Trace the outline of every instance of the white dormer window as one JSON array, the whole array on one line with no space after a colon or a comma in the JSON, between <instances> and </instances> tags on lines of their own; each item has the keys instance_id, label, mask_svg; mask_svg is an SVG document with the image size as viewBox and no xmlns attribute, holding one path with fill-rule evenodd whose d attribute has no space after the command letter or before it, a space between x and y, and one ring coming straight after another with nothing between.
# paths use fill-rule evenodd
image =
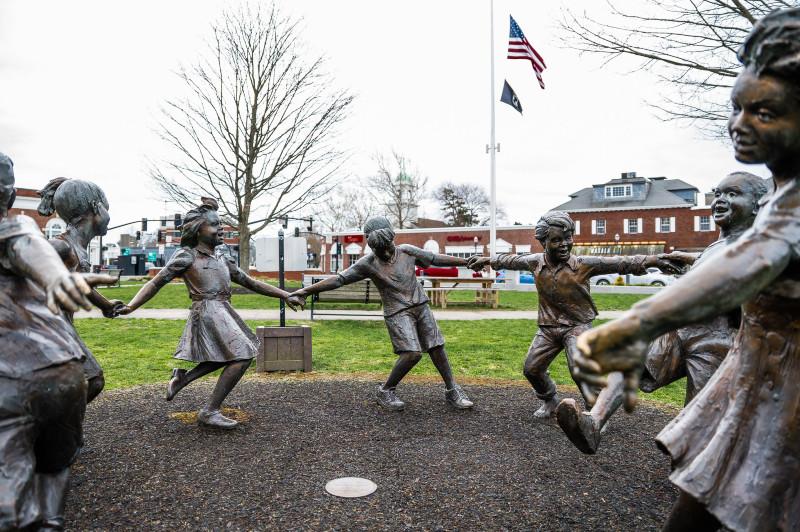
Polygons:
<instances>
[{"instance_id":1,"label":"white dormer window","mask_svg":"<svg viewBox=\"0 0 800 532\"><path fill-rule=\"evenodd\" d=\"M628 197L632 196L632 185L606 185L605 188L605 198L617 198Z\"/></svg>"}]
</instances>

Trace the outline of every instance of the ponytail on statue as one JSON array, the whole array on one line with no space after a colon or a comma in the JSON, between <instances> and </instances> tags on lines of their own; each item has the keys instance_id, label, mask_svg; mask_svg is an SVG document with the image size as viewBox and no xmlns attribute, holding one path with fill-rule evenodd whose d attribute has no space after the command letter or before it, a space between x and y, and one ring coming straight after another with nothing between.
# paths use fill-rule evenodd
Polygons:
<instances>
[{"instance_id":1,"label":"ponytail on statue","mask_svg":"<svg viewBox=\"0 0 800 532\"><path fill-rule=\"evenodd\" d=\"M49 217L56 212L55 202L54 198L57 190L68 179L64 177L60 177L50 180L45 187L38 192L41 198L40 203L37 210L40 215Z\"/></svg>"}]
</instances>

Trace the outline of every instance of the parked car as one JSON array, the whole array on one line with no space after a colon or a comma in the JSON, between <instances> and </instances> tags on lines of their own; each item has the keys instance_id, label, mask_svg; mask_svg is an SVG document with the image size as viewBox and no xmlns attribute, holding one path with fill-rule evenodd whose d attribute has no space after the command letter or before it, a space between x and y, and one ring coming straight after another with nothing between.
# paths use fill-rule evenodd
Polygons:
<instances>
[{"instance_id":1,"label":"parked car","mask_svg":"<svg viewBox=\"0 0 800 532\"><path fill-rule=\"evenodd\" d=\"M646 274L642 275L630 275L628 284L633 285L665 286L674 282L676 278L672 275L663 274L656 268L648 268ZM596 276L590 278L590 284L595 285L614 285L619 276L626 282L626 276L614 273Z\"/></svg>"},{"instance_id":2,"label":"parked car","mask_svg":"<svg viewBox=\"0 0 800 532\"><path fill-rule=\"evenodd\" d=\"M534 277L532 273L528 271L520 271L519 276L519 284L535 284ZM496 274L496 279L499 284L505 282L506 276L506 270L499 270Z\"/></svg>"}]
</instances>

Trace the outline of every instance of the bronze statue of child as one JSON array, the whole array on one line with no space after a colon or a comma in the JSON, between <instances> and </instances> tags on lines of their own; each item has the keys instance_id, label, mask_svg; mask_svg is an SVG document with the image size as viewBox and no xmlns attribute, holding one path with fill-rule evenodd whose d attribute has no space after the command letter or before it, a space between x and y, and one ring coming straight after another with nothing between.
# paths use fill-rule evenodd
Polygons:
<instances>
[{"instance_id":1,"label":"bronze statue of child","mask_svg":"<svg viewBox=\"0 0 800 532\"><path fill-rule=\"evenodd\" d=\"M113 276L71 274L32 219L26 216L7 217L15 196L13 163L7 156L0 154L0 432L0 530L63 528L63 510L70 465L78 453L82 442L82 424L86 403L86 386L82 362L89 352L59 307L69 312L91 307L87 298L93 285L115 283Z\"/></svg>"},{"instance_id":2,"label":"bronze statue of child","mask_svg":"<svg viewBox=\"0 0 800 532\"><path fill-rule=\"evenodd\" d=\"M384 217L375 217L368 220L364 227L364 233L372 253L363 257L350 267L337 275L294 292L291 299L299 305L306 296L330 290L365 279L371 279L381 295L386 326L395 352L399 357L386 382L377 388L377 402L387 409L399 411L404 409L405 403L397 397L395 390L402 379L422 358L422 353L427 351L445 383L445 398L450 405L458 409L467 409L473 406L466 394L455 382L445 349L445 340L429 307L429 300L415 274L415 266L466 266L466 259L432 253L410 245L398 245L394 243L395 234L389 221Z\"/></svg>"},{"instance_id":3,"label":"bronze statue of child","mask_svg":"<svg viewBox=\"0 0 800 532\"><path fill-rule=\"evenodd\" d=\"M140 289L128 305L122 308L119 314L129 314L154 297L159 290L175 278L182 278L192 300L191 313L175 353L174 358L197 363L192 370L174 369L168 385L166 400L170 400L187 384L218 369L223 370L207 403L198 413L198 422L203 425L232 430L238 423L220 413L222 403L248 369L259 348L258 339L231 306L231 281L262 295L286 300L290 296L287 292L252 278L239 267L231 257L215 251L223 242L223 228L217 212L218 202L209 198L202 198L202 204L186 214L181 230L181 247L159 273Z\"/></svg>"},{"instance_id":4,"label":"bronze statue of child","mask_svg":"<svg viewBox=\"0 0 800 532\"><path fill-rule=\"evenodd\" d=\"M663 530L800 530L800 303L800 7L774 11L757 22L737 54L744 67L731 90L732 109L728 125L737 161L748 164L765 164L771 172L775 191L764 199L753 226L736 241L651 298L635 304L623 317L586 332L579 339L576 378L594 385L605 385L604 373L624 372L626 408L632 410L648 343L666 332L741 308L741 326L730 351L704 388L657 436L657 443L672 459L670 479L681 492Z\"/></svg>"},{"instance_id":5,"label":"bronze statue of child","mask_svg":"<svg viewBox=\"0 0 800 532\"><path fill-rule=\"evenodd\" d=\"M657 267L663 271L673 273L680 269L663 257L641 255L608 257L572 255L574 224L567 212L551 211L540 218L535 229L536 238L543 245L544 253L524 255L500 255L492 257L472 257L467 264L476 271L488 265L497 270L527 270L534 274L539 299L538 318L538 331L533 339L524 364L524 374L544 404L534 414L535 418L544 419L553 416L558 405L557 389L547 370L554 359L562 350L566 351L568 365L571 369L576 351L575 342L579 335L590 328L598 313L590 294L589 280L593 276L610 273L629 274L645 274L648 267ZM578 386L588 405L594 405L591 394L582 386ZM608 393L598 398L598 403L606 404ZM616 384L621 387L621 381Z\"/></svg>"},{"instance_id":6,"label":"bronze statue of child","mask_svg":"<svg viewBox=\"0 0 800 532\"><path fill-rule=\"evenodd\" d=\"M50 216L55 213L68 224L67 230L50 240L70 272L91 273L92 267L87 250L90 240L98 236L104 236L107 232L110 218L108 211L109 205L104 193L95 183L79 180L72 180L61 177L51 180L39 193L41 201L37 211L44 216ZM87 404L99 395L105 384L102 368L91 352L87 352L83 365L87 383ZM94 288L87 298L102 311L104 316L110 318L114 317L114 313L121 305L120 301L110 301ZM71 312L65 315L72 322L73 316Z\"/></svg>"},{"instance_id":7,"label":"bronze statue of child","mask_svg":"<svg viewBox=\"0 0 800 532\"><path fill-rule=\"evenodd\" d=\"M702 389L719 366L731 347L740 323L740 314L737 310L703 322L689 325L661 336L650 344L640 386L643 391L652 392L681 378L687 377L685 402L687 403ZM719 239L706 248L699 256L691 254L685 256L685 262L697 266L719 253L739 238L754 223L760 200L767 192L767 186L762 178L745 172L736 172L729 175L715 188L711 209L715 223L720 229ZM619 400L613 402L613 408L605 408L598 402L590 412L582 412L574 400L567 398L560 403L557 410L557 419L564 432L578 449L587 454L593 454L598 450L604 425L621 405L621 388Z\"/></svg>"}]
</instances>

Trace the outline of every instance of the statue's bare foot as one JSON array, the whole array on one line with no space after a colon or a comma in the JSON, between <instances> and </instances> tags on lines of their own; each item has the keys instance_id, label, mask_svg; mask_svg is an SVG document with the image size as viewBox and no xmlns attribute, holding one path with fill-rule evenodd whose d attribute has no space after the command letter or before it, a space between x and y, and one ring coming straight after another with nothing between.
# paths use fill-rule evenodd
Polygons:
<instances>
[{"instance_id":1,"label":"statue's bare foot","mask_svg":"<svg viewBox=\"0 0 800 532\"><path fill-rule=\"evenodd\" d=\"M558 403L555 397L545 401L543 405L536 411L534 413L534 417L538 419L548 419L554 416Z\"/></svg>"},{"instance_id":2,"label":"statue's bare foot","mask_svg":"<svg viewBox=\"0 0 800 532\"><path fill-rule=\"evenodd\" d=\"M556 415L559 425L570 440L579 450L585 454L595 454L600 443L601 433L590 413L580 411L579 407L574 399L569 398L561 401L556 411Z\"/></svg>"},{"instance_id":3,"label":"statue's bare foot","mask_svg":"<svg viewBox=\"0 0 800 532\"><path fill-rule=\"evenodd\" d=\"M198 423L210 427L228 430L235 428L238 422L225 416L218 410L209 411L204 409L198 412Z\"/></svg>"}]
</instances>

